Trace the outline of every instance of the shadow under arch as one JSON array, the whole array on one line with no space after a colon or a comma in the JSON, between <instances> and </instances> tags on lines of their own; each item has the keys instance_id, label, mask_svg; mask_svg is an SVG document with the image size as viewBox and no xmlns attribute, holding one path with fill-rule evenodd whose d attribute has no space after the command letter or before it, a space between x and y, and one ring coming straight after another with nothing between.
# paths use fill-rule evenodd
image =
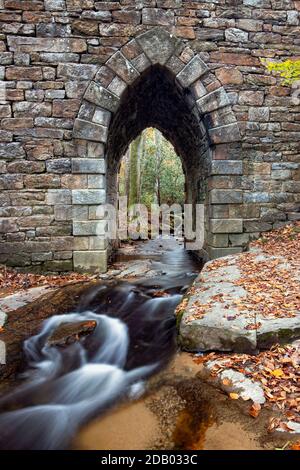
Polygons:
<instances>
[{"instance_id":1,"label":"shadow under arch","mask_svg":"<svg viewBox=\"0 0 300 470\"><path fill-rule=\"evenodd\" d=\"M109 128L106 151L107 173L107 202L116 204L117 186L117 175L120 162L129 145L145 128L154 127L161 131L164 136L173 146L176 152L181 158L186 180L186 202L193 203L202 202L203 198L199 193L199 188L203 186L203 182L208 174L210 155L209 144L209 139L204 126L201 122L201 117L194 98L190 90L182 87L178 82L175 75L165 67L160 65L155 65L148 68L123 94L118 109L113 118Z\"/></svg>"},{"instance_id":2,"label":"shadow under arch","mask_svg":"<svg viewBox=\"0 0 300 470\"><path fill-rule=\"evenodd\" d=\"M104 65L100 67L87 87L73 129L73 136L77 154L72 160L72 172L87 176L85 186L72 188L73 228L74 244L73 259L74 269L81 271L106 271L110 246L105 237L105 220L98 220L96 208L107 202L115 203L116 195L118 165L130 142L146 127L157 127L174 147L181 159L186 176L187 202L192 203L199 202L206 204L206 219L205 242L208 248L209 257L213 258L242 251L242 246L231 246L230 235L243 233L242 211L234 211L234 220L229 214L230 204L243 204L243 192L238 179L234 180L231 175L243 175L243 165L240 147L241 136L238 122L232 109L230 99L225 89L203 61L200 54L192 54L186 63L181 60L180 55L185 46L183 41L159 27L150 29L132 39L111 56Z\"/></svg>"}]
</instances>

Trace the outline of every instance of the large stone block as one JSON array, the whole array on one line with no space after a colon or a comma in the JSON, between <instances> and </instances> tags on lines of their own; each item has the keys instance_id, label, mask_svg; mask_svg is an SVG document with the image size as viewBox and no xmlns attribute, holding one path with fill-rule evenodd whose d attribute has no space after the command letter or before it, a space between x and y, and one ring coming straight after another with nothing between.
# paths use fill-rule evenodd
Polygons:
<instances>
[{"instance_id":1,"label":"large stone block","mask_svg":"<svg viewBox=\"0 0 300 470\"><path fill-rule=\"evenodd\" d=\"M97 65L83 64L58 64L57 71L57 78L62 78L65 80L92 80L96 73L98 68Z\"/></svg>"},{"instance_id":2,"label":"large stone block","mask_svg":"<svg viewBox=\"0 0 300 470\"><path fill-rule=\"evenodd\" d=\"M15 52L26 52L30 53L37 52L58 52L66 51L75 53L81 53L87 51L87 44L84 39L74 38L41 38L18 36L8 36L7 39L9 50Z\"/></svg>"},{"instance_id":3,"label":"large stone block","mask_svg":"<svg viewBox=\"0 0 300 470\"><path fill-rule=\"evenodd\" d=\"M107 226L107 221L105 220L98 220L94 221L74 221L73 224L73 235L78 236L97 235L101 235L101 236L105 235Z\"/></svg>"},{"instance_id":4,"label":"large stone block","mask_svg":"<svg viewBox=\"0 0 300 470\"><path fill-rule=\"evenodd\" d=\"M72 172L75 173L85 173L104 174L105 172L105 163L104 159L97 159L79 158L75 158L77 159L72 159Z\"/></svg>"},{"instance_id":5,"label":"large stone block","mask_svg":"<svg viewBox=\"0 0 300 470\"><path fill-rule=\"evenodd\" d=\"M242 233L243 231L243 220L241 219L211 219L210 222L211 232L215 234L216 233Z\"/></svg>"},{"instance_id":6,"label":"large stone block","mask_svg":"<svg viewBox=\"0 0 300 470\"><path fill-rule=\"evenodd\" d=\"M46 204L50 205L63 204L71 204L71 191L68 189L58 189L54 190L50 189L47 191L46 198Z\"/></svg>"},{"instance_id":7,"label":"large stone block","mask_svg":"<svg viewBox=\"0 0 300 470\"><path fill-rule=\"evenodd\" d=\"M209 134L211 141L215 144L237 142L241 140L241 137L239 127L237 123L234 123L222 126L211 129L209 129Z\"/></svg>"},{"instance_id":8,"label":"large stone block","mask_svg":"<svg viewBox=\"0 0 300 470\"><path fill-rule=\"evenodd\" d=\"M211 112L217 109L221 108L230 104L230 102L227 94L224 88L222 87L212 92L207 94L199 99L197 102L200 112L205 113Z\"/></svg>"},{"instance_id":9,"label":"large stone block","mask_svg":"<svg viewBox=\"0 0 300 470\"><path fill-rule=\"evenodd\" d=\"M74 270L81 272L100 272L104 273L107 269L107 250L99 250L95 251L74 251L73 256L73 264Z\"/></svg>"},{"instance_id":10,"label":"large stone block","mask_svg":"<svg viewBox=\"0 0 300 470\"><path fill-rule=\"evenodd\" d=\"M173 25L174 23L174 11L170 10L171 9L167 10L159 8L143 8L142 15L142 23L148 25L155 25L153 26L160 25L164 26Z\"/></svg>"},{"instance_id":11,"label":"large stone block","mask_svg":"<svg viewBox=\"0 0 300 470\"><path fill-rule=\"evenodd\" d=\"M242 161L230 160L213 160L212 163L211 174L214 175L242 175L243 173L243 163Z\"/></svg>"},{"instance_id":12,"label":"large stone block","mask_svg":"<svg viewBox=\"0 0 300 470\"><path fill-rule=\"evenodd\" d=\"M116 111L119 105L119 98L115 95L100 85L92 81L85 93L84 98L88 101L101 107L109 111L114 112Z\"/></svg>"},{"instance_id":13,"label":"large stone block","mask_svg":"<svg viewBox=\"0 0 300 470\"><path fill-rule=\"evenodd\" d=\"M105 143L107 139L108 131L107 127L94 123L80 119L76 119L74 124L73 133L73 138L84 139L99 142Z\"/></svg>"},{"instance_id":14,"label":"large stone block","mask_svg":"<svg viewBox=\"0 0 300 470\"><path fill-rule=\"evenodd\" d=\"M137 41L142 48L146 55L150 60L154 64L159 64L164 65L174 52L178 49L180 45L180 41L174 36L170 34L164 30L160 28L150 29L150 30L136 38Z\"/></svg>"},{"instance_id":15,"label":"large stone block","mask_svg":"<svg viewBox=\"0 0 300 470\"><path fill-rule=\"evenodd\" d=\"M132 83L139 77L139 73L133 66L129 60L118 50L107 62L107 66L112 70L122 79L128 84Z\"/></svg>"},{"instance_id":16,"label":"large stone block","mask_svg":"<svg viewBox=\"0 0 300 470\"><path fill-rule=\"evenodd\" d=\"M81 205L98 204L105 203L106 198L106 194L105 190L97 189L98 190L90 189L86 189L82 190L73 190L72 193L72 203L75 204Z\"/></svg>"},{"instance_id":17,"label":"large stone block","mask_svg":"<svg viewBox=\"0 0 300 470\"><path fill-rule=\"evenodd\" d=\"M242 190L220 189L212 189L210 192L210 202L213 204L227 204L242 203L243 199L243 192Z\"/></svg>"},{"instance_id":18,"label":"large stone block","mask_svg":"<svg viewBox=\"0 0 300 470\"><path fill-rule=\"evenodd\" d=\"M223 247L225 248L208 247L207 249L209 257L211 260L222 257L239 253L243 251L243 247L239 247L235 246L237 247Z\"/></svg>"},{"instance_id":19,"label":"large stone block","mask_svg":"<svg viewBox=\"0 0 300 470\"><path fill-rule=\"evenodd\" d=\"M267 231L272 229L272 224L258 220L245 220L244 223L244 231L247 232L260 232Z\"/></svg>"},{"instance_id":20,"label":"large stone block","mask_svg":"<svg viewBox=\"0 0 300 470\"><path fill-rule=\"evenodd\" d=\"M201 58L197 55L195 56L194 56L177 76L177 79L179 82L183 87L187 87L189 86L194 82L208 70L208 68Z\"/></svg>"}]
</instances>

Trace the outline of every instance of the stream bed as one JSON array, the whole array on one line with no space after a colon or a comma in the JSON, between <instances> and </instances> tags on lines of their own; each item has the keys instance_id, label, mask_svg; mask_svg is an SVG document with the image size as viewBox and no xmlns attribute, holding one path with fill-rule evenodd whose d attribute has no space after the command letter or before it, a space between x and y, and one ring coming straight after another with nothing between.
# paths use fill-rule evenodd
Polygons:
<instances>
[{"instance_id":1,"label":"stream bed","mask_svg":"<svg viewBox=\"0 0 300 470\"><path fill-rule=\"evenodd\" d=\"M122 246L109 272L86 286L62 289L33 303L9 319L7 331L21 331L17 348L15 335L8 335L8 347L11 352L6 374L8 378L18 376L7 393L0 397L0 449L78 449L113 450L158 449L169 450L230 449L256 449L269 448L269 438L264 434L268 416L255 423L249 415L246 404L233 402L219 390L204 381L200 375L201 366L196 365L191 354L180 352L177 343L175 308L201 269L201 264L189 253L185 251L182 242L174 239L159 239ZM15 365L20 359L21 346L23 350L21 368L17 369Z\"/></svg>"}]
</instances>

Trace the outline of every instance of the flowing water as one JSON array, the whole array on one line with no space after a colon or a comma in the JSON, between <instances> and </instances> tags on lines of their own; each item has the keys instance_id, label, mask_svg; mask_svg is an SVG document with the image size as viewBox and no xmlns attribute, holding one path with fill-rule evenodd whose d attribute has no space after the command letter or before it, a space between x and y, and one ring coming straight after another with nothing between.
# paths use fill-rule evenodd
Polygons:
<instances>
[{"instance_id":1,"label":"flowing water","mask_svg":"<svg viewBox=\"0 0 300 470\"><path fill-rule=\"evenodd\" d=\"M113 280L101 281L87 291L82 297L76 310L68 314L51 316L43 325L40 333L26 340L24 350L27 366L24 385L0 401L2 413L0 417L0 447L4 449L66 449L83 424L100 415L121 399L136 397L143 393L145 380L166 366L176 351L176 330L174 310L188 287L199 272L200 266L174 239L164 240L159 239L141 244L141 248L133 249L129 259L151 259L151 277L142 273L133 280ZM55 344L51 340L59 328L68 324L76 325L87 321L94 326L93 331L65 347Z\"/></svg>"}]
</instances>

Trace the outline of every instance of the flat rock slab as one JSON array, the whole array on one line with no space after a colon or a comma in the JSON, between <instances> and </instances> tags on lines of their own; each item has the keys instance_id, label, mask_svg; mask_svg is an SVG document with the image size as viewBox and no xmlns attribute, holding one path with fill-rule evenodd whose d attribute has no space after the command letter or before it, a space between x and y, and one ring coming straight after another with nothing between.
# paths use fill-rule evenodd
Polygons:
<instances>
[{"instance_id":1,"label":"flat rock slab","mask_svg":"<svg viewBox=\"0 0 300 470\"><path fill-rule=\"evenodd\" d=\"M266 402L263 389L258 382L253 381L245 376L244 374L237 371L233 369L228 369L224 370L220 373L213 377L209 374L214 368L214 367L222 364L222 360L213 360L215 361L210 361L205 364L202 374L205 378L211 382L216 386L224 391L229 394L233 392L238 394L243 400L251 400L255 403L263 404Z\"/></svg>"},{"instance_id":2,"label":"flat rock slab","mask_svg":"<svg viewBox=\"0 0 300 470\"><path fill-rule=\"evenodd\" d=\"M12 311L16 310L21 307L25 306L30 303L37 299L46 293L49 293L56 289L45 286L39 286L23 290L18 291L15 293L7 296L0 299L0 326L3 326L6 320L8 314Z\"/></svg>"},{"instance_id":3,"label":"flat rock slab","mask_svg":"<svg viewBox=\"0 0 300 470\"><path fill-rule=\"evenodd\" d=\"M239 301L246 298L249 293L242 287L235 283L243 276L238 266L239 258L242 254L223 257L219 267L212 268L214 261L207 262L201 273L195 281L190 293L178 309L181 319L179 329L179 338L182 349L193 352L207 351L240 352L253 352L260 348L268 348L273 344L284 342L300 337L300 310L295 317L279 318L268 318L251 309L241 312L238 306ZM255 260L264 262L276 258L256 250L257 254ZM280 262L278 269L290 266L284 258L278 258ZM295 282L299 282L300 270L298 275L293 271Z\"/></svg>"}]
</instances>

